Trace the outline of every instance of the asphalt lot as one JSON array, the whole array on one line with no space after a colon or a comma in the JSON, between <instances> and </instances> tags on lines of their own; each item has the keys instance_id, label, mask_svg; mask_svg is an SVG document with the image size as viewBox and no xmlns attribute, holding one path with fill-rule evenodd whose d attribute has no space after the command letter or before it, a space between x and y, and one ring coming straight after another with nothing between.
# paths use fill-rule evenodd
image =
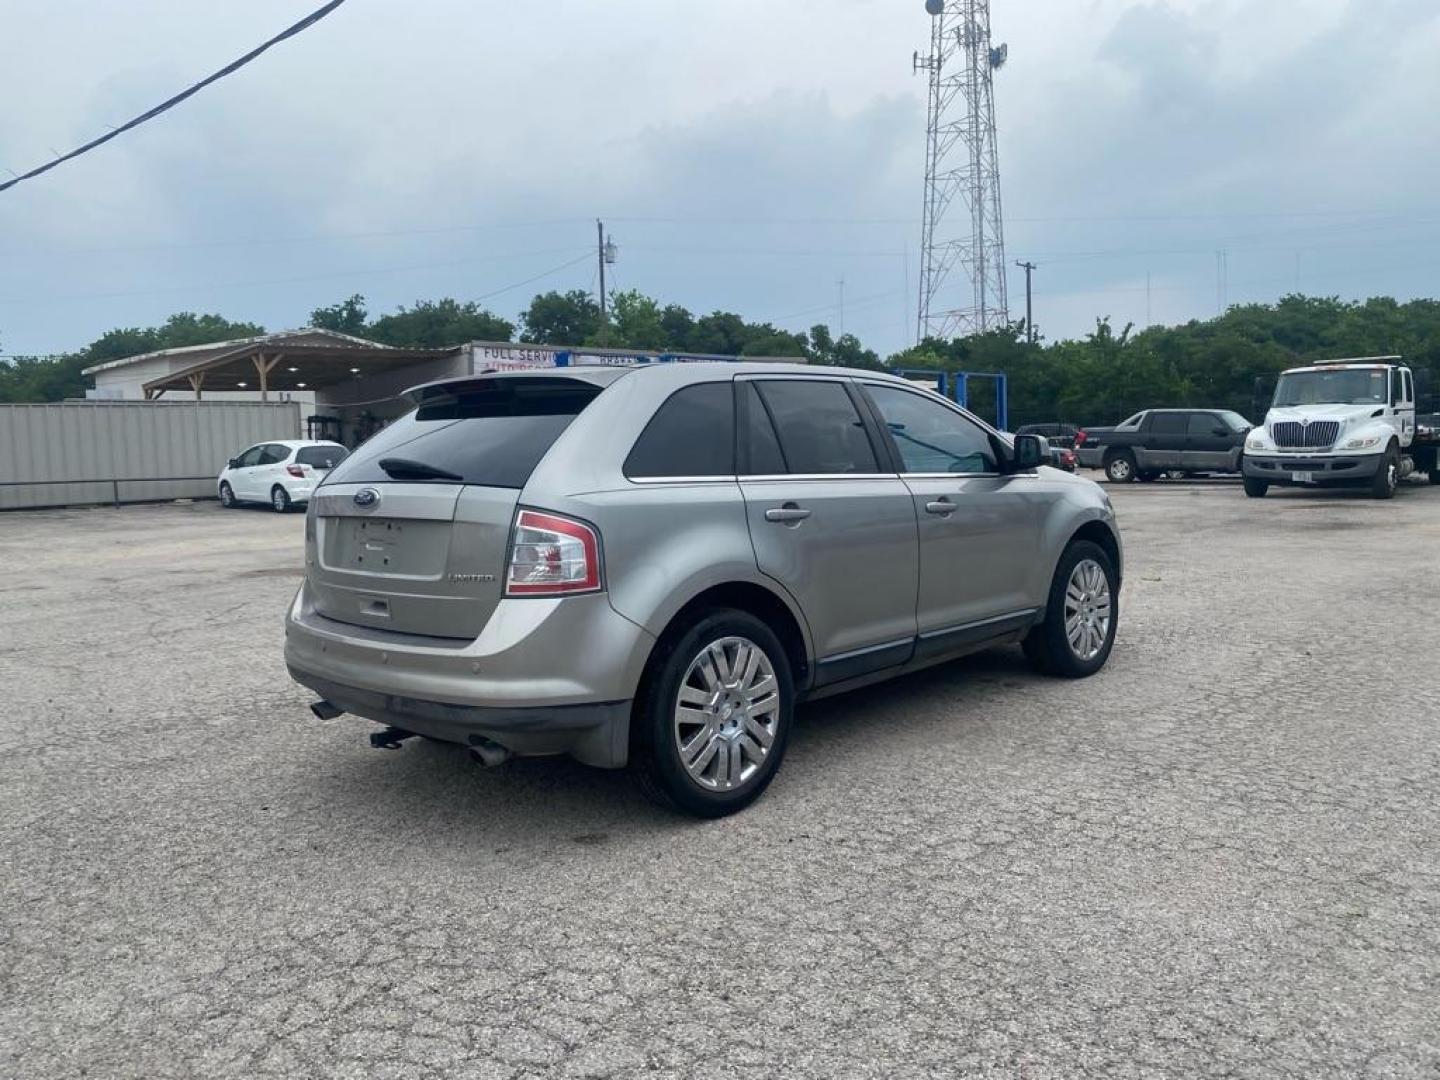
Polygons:
<instances>
[{"instance_id":1,"label":"asphalt lot","mask_svg":"<svg viewBox=\"0 0 1440 1080\"><path fill-rule=\"evenodd\" d=\"M363 720L314 721L282 667L281 616L300 577L302 518L198 505L0 514L0 1076L15 1077L861 1077L1437 1077L1440 1067L1440 488L1406 487L1395 501L1287 492L1247 501L1234 484L1160 484L1115 491L1129 554L1118 643L1107 671L1081 684L1034 677L1015 650L995 653L806 709L780 776L760 805L721 823L696 823L654 810L618 775L559 761L522 761L484 772L457 749L414 743L395 753L369 749Z\"/></svg>"}]
</instances>

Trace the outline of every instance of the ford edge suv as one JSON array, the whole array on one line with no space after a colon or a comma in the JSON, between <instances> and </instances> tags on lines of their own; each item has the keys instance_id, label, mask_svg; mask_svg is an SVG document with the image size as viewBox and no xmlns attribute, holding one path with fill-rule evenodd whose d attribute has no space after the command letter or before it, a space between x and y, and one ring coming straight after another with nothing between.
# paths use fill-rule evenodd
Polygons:
<instances>
[{"instance_id":1,"label":"ford edge suv","mask_svg":"<svg viewBox=\"0 0 1440 1080\"><path fill-rule=\"evenodd\" d=\"M382 746L416 734L469 746L488 765L515 755L567 754L594 766L631 768L649 795L697 816L722 816L754 801L780 767L797 704L994 646L1018 643L1043 671L1074 678L1098 672L1109 656L1117 628L1123 552L1110 500L1098 485L1044 465L1048 447L1035 435L1007 439L949 401L884 373L781 364L687 363L491 374L447 380L410 391L416 409L367 441L329 475L310 500L306 523L306 577L287 617L285 655L292 677L320 695L316 715L354 714L388 726L371 740Z\"/></svg>"}]
</instances>

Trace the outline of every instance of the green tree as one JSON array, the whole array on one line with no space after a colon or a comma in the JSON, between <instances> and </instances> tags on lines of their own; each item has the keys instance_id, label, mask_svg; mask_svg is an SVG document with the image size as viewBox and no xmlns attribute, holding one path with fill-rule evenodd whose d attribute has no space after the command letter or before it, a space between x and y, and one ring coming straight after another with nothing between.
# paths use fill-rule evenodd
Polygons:
<instances>
[{"instance_id":1,"label":"green tree","mask_svg":"<svg viewBox=\"0 0 1440 1080\"><path fill-rule=\"evenodd\" d=\"M551 291L534 297L526 311L521 315L522 339L536 344L577 345L589 341L600 328L600 315L598 303L584 290L572 290L565 293Z\"/></svg>"},{"instance_id":2,"label":"green tree","mask_svg":"<svg viewBox=\"0 0 1440 1080\"><path fill-rule=\"evenodd\" d=\"M874 370L881 370L885 367L873 350L865 348L856 336L849 333L843 334L837 339L833 339L828 325L818 323L809 330L808 354L817 363Z\"/></svg>"},{"instance_id":3,"label":"green tree","mask_svg":"<svg viewBox=\"0 0 1440 1080\"><path fill-rule=\"evenodd\" d=\"M665 306L660 315L660 322L666 336L666 347L671 350L680 351L686 349L695 325L694 316L689 310L679 304L670 304Z\"/></svg>"},{"instance_id":4,"label":"green tree","mask_svg":"<svg viewBox=\"0 0 1440 1080\"><path fill-rule=\"evenodd\" d=\"M648 350L666 350L670 345L661 310L656 301L634 290L616 292L610 297L611 319L606 329L614 330L612 339L618 347Z\"/></svg>"},{"instance_id":5,"label":"green tree","mask_svg":"<svg viewBox=\"0 0 1440 1080\"><path fill-rule=\"evenodd\" d=\"M350 298L328 307L318 308L311 313L308 325L319 328L357 336L364 336L367 328L367 313L365 297L359 294L354 294Z\"/></svg>"},{"instance_id":6,"label":"green tree","mask_svg":"<svg viewBox=\"0 0 1440 1080\"><path fill-rule=\"evenodd\" d=\"M254 336L264 333L263 327L249 322L232 322L219 315L182 312L170 316L162 326L146 328L121 328L109 331L80 351L47 357L21 357L0 365L0 400L11 402L54 401L84 396L89 381L81 373L86 367L147 352Z\"/></svg>"},{"instance_id":7,"label":"green tree","mask_svg":"<svg viewBox=\"0 0 1440 1080\"><path fill-rule=\"evenodd\" d=\"M450 297L436 301L418 301L410 307L401 306L395 313L377 318L366 327L362 336L386 345L415 348L443 348L459 345L469 341L511 341L515 328L513 324L480 307L474 302L458 302Z\"/></svg>"}]
</instances>

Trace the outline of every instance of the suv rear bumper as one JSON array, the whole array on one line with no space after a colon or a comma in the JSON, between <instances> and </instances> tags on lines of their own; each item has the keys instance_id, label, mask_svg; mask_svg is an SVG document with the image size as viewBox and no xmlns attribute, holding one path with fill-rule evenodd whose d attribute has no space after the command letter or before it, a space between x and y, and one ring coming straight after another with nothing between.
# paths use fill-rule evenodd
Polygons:
<instances>
[{"instance_id":1,"label":"suv rear bumper","mask_svg":"<svg viewBox=\"0 0 1440 1080\"><path fill-rule=\"evenodd\" d=\"M521 755L567 753L587 763L609 768L626 764L629 707L655 638L613 609L603 593L547 599L501 600L478 639L467 641L395 633L333 621L317 612L302 586L286 620L285 658L292 677L346 712L431 737L465 744L480 736Z\"/></svg>"},{"instance_id":2,"label":"suv rear bumper","mask_svg":"<svg viewBox=\"0 0 1440 1080\"><path fill-rule=\"evenodd\" d=\"M1371 481L1380 468L1385 455L1313 455L1297 454L1256 456L1248 453L1242 458L1243 476L1272 484L1302 486L1362 483ZM1313 473L1313 480L1308 483L1294 480L1292 475L1297 472Z\"/></svg>"},{"instance_id":3,"label":"suv rear bumper","mask_svg":"<svg viewBox=\"0 0 1440 1080\"><path fill-rule=\"evenodd\" d=\"M381 693L337 683L287 664L291 677L343 711L430 738L467 745L489 740L521 756L567 754L585 763L606 768L622 768L627 762L631 700L558 706L505 707L465 706Z\"/></svg>"}]
</instances>

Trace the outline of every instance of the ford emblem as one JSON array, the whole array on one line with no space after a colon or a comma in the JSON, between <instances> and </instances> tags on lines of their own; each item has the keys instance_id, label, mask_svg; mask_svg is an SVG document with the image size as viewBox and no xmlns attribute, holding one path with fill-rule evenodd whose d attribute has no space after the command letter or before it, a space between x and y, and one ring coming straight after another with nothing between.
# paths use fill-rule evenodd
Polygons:
<instances>
[{"instance_id":1,"label":"ford emblem","mask_svg":"<svg viewBox=\"0 0 1440 1080\"><path fill-rule=\"evenodd\" d=\"M373 507L379 503L381 496L379 491L371 486L361 489L354 494L353 501L356 506L362 508Z\"/></svg>"}]
</instances>

